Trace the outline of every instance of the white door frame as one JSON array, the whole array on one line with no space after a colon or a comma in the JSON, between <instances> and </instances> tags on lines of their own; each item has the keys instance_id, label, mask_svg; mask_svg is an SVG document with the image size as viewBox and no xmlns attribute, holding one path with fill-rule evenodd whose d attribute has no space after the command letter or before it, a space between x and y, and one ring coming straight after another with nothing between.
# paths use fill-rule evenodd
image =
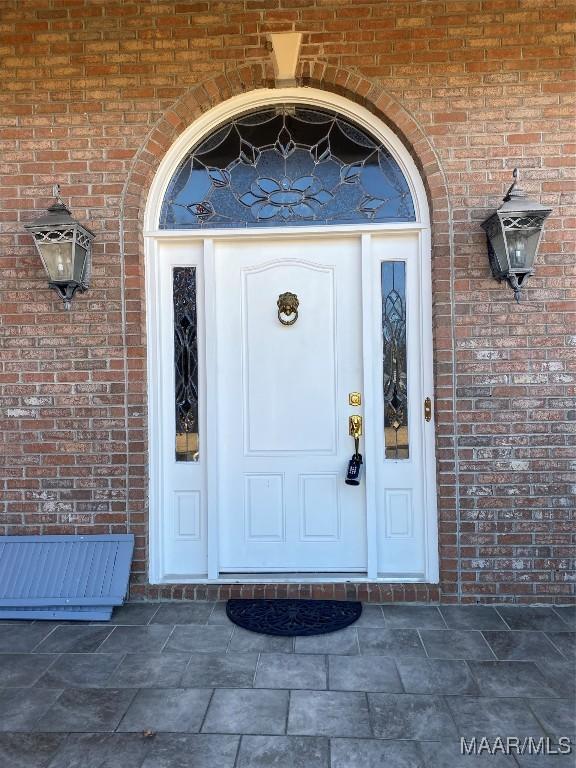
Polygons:
<instances>
[{"instance_id":1,"label":"white door frame","mask_svg":"<svg viewBox=\"0 0 576 768\"><path fill-rule=\"evenodd\" d=\"M429 211L423 182L411 156L397 136L380 120L366 109L338 95L312 88L286 88L282 89L260 89L231 98L199 117L173 144L162 161L150 189L144 218L146 295L147 305L147 363L149 402L148 432L149 462L149 583L230 583L238 579L219 578L217 514L212 516L208 528L208 568L205 574L188 578L174 577L164 569L162 553L163 466L166 460L165 450L159 438L164 390L162 372L162 350L158 252L164 240L200 245L203 252L205 327L214 323L214 305L210 298L215 295L214 239L333 235L362 237L362 281L364 310L363 331L364 355L364 393L367 403L375 398L374 364L376 349L368 354L374 345L370 323L375 292L367 262L371 252L371 237L375 235L412 232L418 236L419 262L419 329L421 356L419 391L433 396L432 356L431 247ZM265 106L287 103L307 104L334 110L362 126L386 145L402 169L411 191L415 210L416 222L369 225L346 225L249 229L204 230L158 230L158 222L163 198L169 182L179 163L188 150L219 125L239 114ZM423 426L423 458L425 513L425 570L418 578L402 575L379 578L377 564L376 478L368 466L366 475L368 558L366 577L354 576L353 581L412 582L437 583L439 577L434 424L432 420ZM217 446L206 430L206 424L214 425L217 414L216 403L208 388L204 385L205 401L203 421L205 439L206 495L217 509L218 481L215 469L217 465ZM215 376L215 354L206 354L204 378L213 381ZM375 430L366 429L366 454L374 455ZM254 575L242 581L271 581ZM302 574L295 581L315 581ZM369 424L370 413L365 412L365 423ZM203 345L199 338L199 353Z\"/></svg>"}]
</instances>

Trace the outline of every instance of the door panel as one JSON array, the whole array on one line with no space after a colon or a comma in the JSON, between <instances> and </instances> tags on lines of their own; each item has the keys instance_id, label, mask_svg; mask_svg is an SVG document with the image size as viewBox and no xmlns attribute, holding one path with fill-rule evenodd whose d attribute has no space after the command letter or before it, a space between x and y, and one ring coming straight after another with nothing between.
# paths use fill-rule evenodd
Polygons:
<instances>
[{"instance_id":1,"label":"door panel","mask_svg":"<svg viewBox=\"0 0 576 768\"><path fill-rule=\"evenodd\" d=\"M364 486L347 486L343 480L354 443L348 434L348 414L362 410L348 406L348 392L362 390L361 298L360 239L292 239L225 242L215 243L218 429L220 514L220 569L239 571L278 570L366 570L366 523ZM291 327L280 324L277 314L277 297L288 290L299 297L298 319Z\"/></svg>"}]
</instances>

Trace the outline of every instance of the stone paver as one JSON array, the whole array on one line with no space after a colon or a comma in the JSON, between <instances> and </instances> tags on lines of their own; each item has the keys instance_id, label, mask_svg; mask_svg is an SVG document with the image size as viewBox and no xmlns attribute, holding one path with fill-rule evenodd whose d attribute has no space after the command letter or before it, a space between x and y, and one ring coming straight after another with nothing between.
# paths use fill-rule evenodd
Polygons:
<instances>
[{"instance_id":1,"label":"stone paver","mask_svg":"<svg viewBox=\"0 0 576 768\"><path fill-rule=\"evenodd\" d=\"M255 653L230 652L226 654L192 654L181 682L182 687L241 688L252 688L259 654Z\"/></svg>"},{"instance_id":2,"label":"stone paver","mask_svg":"<svg viewBox=\"0 0 576 768\"><path fill-rule=\"evenodd\" d=\"M366 695L362 693L323 691L295 691L291 694L288 724L288 733L292 734L333 736L368 737L372 735Z\"/></svg>"},{"instance_id":3,"label":"stone paver","mask_svg":"<svg viewBox=\"0 0 576 768\"><path fill-rule=\"evenodd\" d=\"M420 634L427 654L430 658L447 659L477 659L493 660L495 657L483 636L481 632L473 630L421 630Z\"/></svg>"},{"instance_id":4,"label":"stone paver","mask_svg":"<svg viewBox=\"0 0 576 768\"><path fill-rule=\"evenodd\" d=\"M383 612L388 626L392 628L446 629L446 624L438 608L433 606L388 605L383 607Z\"/></svg>"},{"instance_id":5,"label":"stone paver","mask_svg":"<svg viewBox=\"0 0 576 768\"><path fill-rule=\"evenodd\" d=\"M237 761L236 768L329 768L329 743L327 738L291 736L243 736Z\"/></svg>"},{"instance_id":6,"label":"stone paver","mask_svg":"<svg viewBox=\"0 0 576 768\"><path fill-rule=\"evenodd\" d=\"M66 736L61 734L46 734L0 733L0 765L9 768L45 768L65 740Z\"/></svg>"},{"instance_id":7,"label":"stone paver","mask_svg":"<svg viewBox=\"0 0 576 768\"><path fill-rule=\"evenodd\" d=\"M165 689L150 689L140 690L130 705L119 726L118 731L136 732L153 731L180 732L199 732L212 694L211 689L189 689L167 688Z\"/></svg>"},{"instance_id":8,"label":"stone paver","mask_svg":"<svg viewBox=\"0 0 576 768\"><path fill-rule=\"evenodd\" d=\"M194 734L194 735L159 734L153 741L149 753L142 764L141 768L233 768L239 744L239 736Z\"/></svg>"},{"instance_id":9,"label":"stone paver","mask_svg":"<svg viewBox=\"0 0 576 768\"><path fill-rule=\"evenodd\" d=\"M402 685L394 659L386 657L366 656L328 656L329 666L329 688L333 690L354 691L396 692L402 692Z\"/></svg>"},{"instance_id":10,"label":"stone paver","mask_svg":"<svg viewBox=\"0 0 576 768\"><path fill-rule=\"evenodd\" d=\"M426 694L440 693L445 694L476 695L480 692L466 662L461 660L402 658L398 658L396 662L405 691L409 693Z\"/></svg>"},{"instance_id":11,"label":"stone paver","mask_svg":"<svg viewBox=\"0 0 576 768\"><path fill-rule=\"evenodd\" d=\"M202 729L203 733L228 733L273 735L285 733L289 696L288 691L284 690L215 689Z\"/></svg>"},{"instance_id":12,"label":"stone paver","mask_svg":"<svg viewBox=\"0 0 576 768\"><path fill-rule=\"evenodd\" d=\"M417 630L413 629L364 629L357 629L361 655L407 656L425 657L426 654Z\"/></svg>"},{"instance_id":13,"label":"stone paver","mask_svg":"<svg viewBox=\"0 0 576 768\"><path fill-rule=\"evenodd\" d=\"M316 655L290 654L267 654L263 653L260 657L254 684L255 688L284 689L305 689L322 690L327 687L327 672L325 659Z\"/></svg>"},{"instance_id":14,"label":"stone paver","mask_svg":"<svg viewBox=\"0 0 576 768\"><path fill-rule=\"evenodd\" d=\"M562 655L546 636L543 632L533 631L486 631L483 635L497 658L503 660L525 660L537 661L545 659L563 659Z\"/></svg>"},{"instance_id":15,"label":"stone paver","mask_svg":"<svg viewBox=\"0 0 576 768\"><path fill-rule=\"evenodd\" d=\"M487 737L528 736L539 737L544 735L543 730L532 714L525 701L521 699L505 698L471 697L451 696L446 698L458 728L458 734L469 738L474 736L478 738Z\"/></svg>"},{"instance_id":16,"label":"stone paver","mask_svg":"<svg viewBox=\"0 0 576 768\"><path fill-rule=\"evenodd\" d=\"M573 756L460 755L460 737L533 736L553 739L567 735L576 741L575 708L575 611L572 607L522 606L489 606L367 605L359 622L338 632L312 637L290 638L261 635L241 629L228 620L224 602L172 603L132 603L115 610L111 621L80 624L60 622L0 623L0 768L404 768L519 768L561 768L573 764Z\"/></svg>"},{"instance_id":17,"label":"stone paver","mask_svg":"<svg viewBox=\"0 0 576 768\"><path fill-rule=\"evenodd\" d=\"M374 731L374 735L380 738L393 739L437 740L450 739L456 736L456 727L448 709L442 697L433 695L396 694L368 693Z\"/></svg>"}]
</instances>

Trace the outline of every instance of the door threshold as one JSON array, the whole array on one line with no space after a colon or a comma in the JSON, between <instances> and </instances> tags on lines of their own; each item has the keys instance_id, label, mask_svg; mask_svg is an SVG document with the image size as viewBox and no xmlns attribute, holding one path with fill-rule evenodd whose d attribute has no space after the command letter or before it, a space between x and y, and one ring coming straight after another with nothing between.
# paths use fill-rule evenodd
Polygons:
<instances>
[{"instance_id":1,"label":"door threshold","mask_svg":"<svg viewBox=\"0 0 576 768\"><path fill-rule=\"evenodd\" d=\"M369 578L366 572L352 572L348 573L340 572L304 572L246 573L235 572L233 573L221 573L215 578L208 578L205 573L194 576L167 574L162 578L150 582L151 584L164 585L174 584L183 585L189 584L200 585L261 584L303 584L326 583L330 584L345 583L364 583L399 584L438 583L432 579L428 579L423 575L404 575L400 574L392 575L379 574Z\"/></svg>"},{"instance_id":2,"label":"door threshold","mask_svg":"<svg viewBox=\"0 0 576 768\"><path fill-rule=\"evenodd\" d=\"M367 578L367 571L351 572L337 572L309 571L305 572L299 571L281 571L265 572L261 571L239 572L221 572L219 576L219 580L228 580L245 583L255 581L269 583L298 582L296 583L316 582L350 581Z\"/></svg>"}]
</instances>

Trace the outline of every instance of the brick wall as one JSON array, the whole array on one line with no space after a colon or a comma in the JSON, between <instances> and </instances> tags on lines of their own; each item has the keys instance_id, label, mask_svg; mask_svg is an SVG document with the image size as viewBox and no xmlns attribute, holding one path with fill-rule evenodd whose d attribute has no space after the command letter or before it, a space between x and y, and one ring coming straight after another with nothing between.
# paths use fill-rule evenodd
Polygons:
<instances>
[{"instance_id":1,"label":"brick wall","mask_svg":"<svg viewBox=\"0 0 576 768\"><path fill-rule=\"evenodd\" d=\"M0 50L3 79L0 95L1 283L0 325L1 467L0 533L62 533L133 530L137 535L133 593L154 596L213 596L215 587L147 589L145 316L140 222L148 184L168 146L196 115L234 93L270 84L272 74L265 33L295 29L305 33L298 80L342 93L373 110L396 129L413 152L427 184L433 216L434 343L442 587L320 587L315 594L384 599L441 599L445 601L574 601L574 589L574 398L576 330L574 319L574 153L574 36L576 13L573 0L392 0L370 3L347 0L240 0L183 3L109 0L0 0ZM481 222L499 203L517 165L527 192L555 209L547 222L535 276L528 281L525 302L516 306L510 290L490 279ZM75 299L68 314L49 288L30 238L21 228L49 204L51 183L59 182L74 214L96 231L91 290ZM308 594L310 587L259 587L261 594Z\"/></svg>"}]
</instances>

